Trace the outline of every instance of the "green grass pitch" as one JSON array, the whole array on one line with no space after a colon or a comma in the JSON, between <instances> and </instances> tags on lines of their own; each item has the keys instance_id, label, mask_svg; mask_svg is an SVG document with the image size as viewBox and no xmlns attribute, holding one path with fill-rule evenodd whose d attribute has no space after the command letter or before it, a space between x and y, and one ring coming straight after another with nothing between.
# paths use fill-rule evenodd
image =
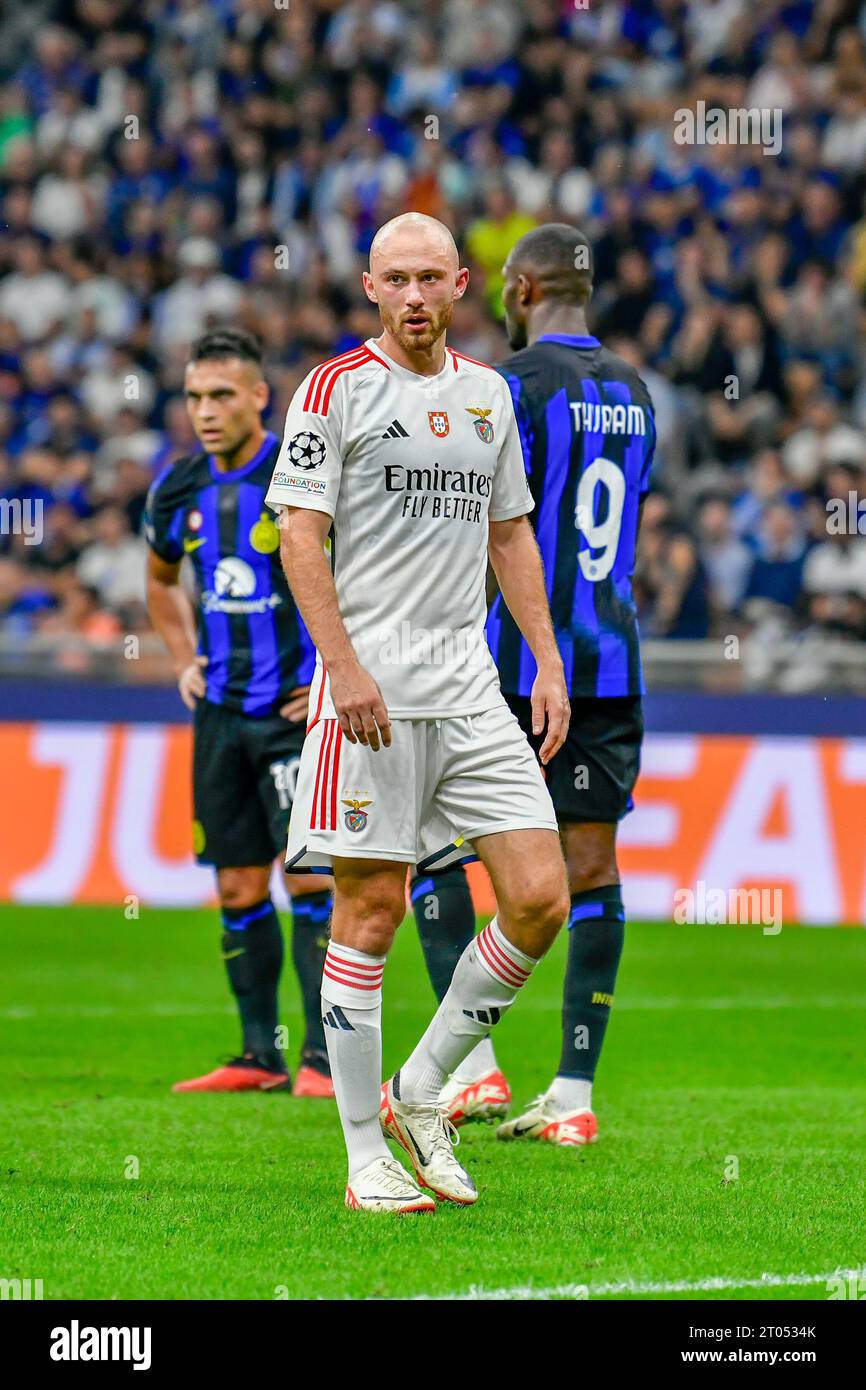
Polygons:
<instances>
[{"instance_id":1,"label":"green grass pitch","mask_svg":"<svg viewBox=\"0 0 866 1390\"><path fill-rule=\"evenodd\" d=\"M501 1143L486 1126L464 1129L461 1152L482 1193L474 1209L442 1208L425 1218L378 1218L343 1210L344 1155L334 1104L279 1095L172 1096L170 1082L204 1070L237 1046L236 1027L218 959L218 925L214 912L145 909L137 922L112 909L0 908L5 960L0 985L0 1277L42 1279L44 1298L309 1298L447 1296L510 1291L508 1296L601 1297L827 1298L826 1274L866 1266L866 1073L863 1066L864 932L789 928L770 938L756 928L630 924L614 1012L595 1090L601 1141L584 1151ZM495 1036L518 1102L545 1087L557 1059L563 943L559 941ZM410 1049L434 1007L413 925L405 922L385 974L385 1067L390 1071ZM283 990L293 1065L301 1032L297 990L289 967ZM779 1281L755 1286L765 1273Z\"/></svg>"}]
</instances>

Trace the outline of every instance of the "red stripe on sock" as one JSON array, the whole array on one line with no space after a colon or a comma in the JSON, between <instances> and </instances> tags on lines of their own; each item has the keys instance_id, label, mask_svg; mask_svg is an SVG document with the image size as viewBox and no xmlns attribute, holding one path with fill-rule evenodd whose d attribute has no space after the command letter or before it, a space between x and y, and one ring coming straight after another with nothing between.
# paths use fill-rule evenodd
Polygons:
<instances>
[{"instance_id":1,"label":"red stripe on sock","mask_svg":"<svg viewBox=\"0 0 866 1390\"><path fill-rule=\"evenodd\" d=\"M520 988L522 983L515 977L503 971L493 959L485 945L479 943L478 952L483 962L494 977L516 991Z\"/></svg>"},{"instance_id":2,"label":"red stripe on sock","mask_svg":"<svg viewBox=\"0 0 866 1390\"><path fill-rule=\"evenodd\" d=\"M529 978L529 971L522 967L509 956L499 944L488 926L483 933L485 940L495 959L518 975L522 977L524 981Z\"/></svg>"},{"instance_id":3,"label":"red stripe on sock","mask_svg":"<svg viewBox=\"0 0 866 1390\"><path fill-rule=\"evenodd\" d=\"M361 972L373 973L377 972L381 973L384 969L384 962L369 964L362 962L357 962L334 951L330 945L326 953L326 960L330 963Z\"/></svg>"},{"instance_id":4,"label":"red stripe on sock","mask_svg":"<svg viewBox=\"0 0 866 1390\"><path fill-rule=\"evenodd\" d=\"M477 949L483 961L493 975L501 981L516 989L520 988L522 982L502 970L489 952L488 948L480 936L476 940Z\"/></svg>"},{"instance_id":5,"label":"red stripe on sock","mask_svg":"<svg viewBox=\"0 0 866 1390\"><path fill-rule=\"evenodd\" d=\"M381 987L381 978L373 983L364 984L353 978L334 973L329 967L326 961L323 971L323 975L334 982L340 984L356 989L367 992L376 991Z\"/></svg>"},{"instance_id":6,"label":"red stripe on sock","mask_svg":"<svg viewBox=\"0 0 866 1390\"><path fill-rule=\"evenodd\" d=\"M489 945L482 934L476 940L479 951L492 973L503 982L516 989L523 985L524 980L513 974L500 964L492 954Z\"/></svg>"}]
</instances>

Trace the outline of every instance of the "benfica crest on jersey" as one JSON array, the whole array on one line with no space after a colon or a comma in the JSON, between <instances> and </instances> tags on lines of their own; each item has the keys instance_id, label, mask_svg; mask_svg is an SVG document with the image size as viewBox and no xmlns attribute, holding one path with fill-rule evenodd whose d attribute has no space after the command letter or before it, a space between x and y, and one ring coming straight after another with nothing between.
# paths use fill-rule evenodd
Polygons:
<instances>
[{"instance_id":1,"label":"benfica crest on jersey","mask_svg":"<svg viewBox=\"0 0 866 1390\"><path fill-rule=\"evenodd\" d=\"M431 430L436 437L443 438L447 436L450 428L447 412L441 411L432 411L428 413L428 418Z\"/></svg>"},{"instance_id":2,"label":"benfica crest on jersey","mask_svg":"<svg viewBox=\"0 0 866 1390\"><path fill-rule=\"evenodd\" d=\"M493 443L494 435L493 425L487 417L492 413L492 408L467 407L467 412L477 417L473 422L476 433L481 441L485 443Z\"/></svg>"}]
</instances>

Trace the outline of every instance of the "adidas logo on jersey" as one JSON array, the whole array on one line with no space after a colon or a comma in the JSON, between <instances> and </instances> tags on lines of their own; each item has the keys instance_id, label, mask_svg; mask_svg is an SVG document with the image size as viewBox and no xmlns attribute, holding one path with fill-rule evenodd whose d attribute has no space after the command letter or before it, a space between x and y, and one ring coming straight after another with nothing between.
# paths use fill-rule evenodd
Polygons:
<instances>
[{"instance_id":1,"label":"adidas logo on jersey","mask_svg":"<svg viewBox=\"0 0 866 1390\"><path fill-rule=\"evenodd\" d=\"M408 438L409 434L403 427L398 420L394 419L388 429L383 433L382 438Z\"/></svg>"}]
</instances>

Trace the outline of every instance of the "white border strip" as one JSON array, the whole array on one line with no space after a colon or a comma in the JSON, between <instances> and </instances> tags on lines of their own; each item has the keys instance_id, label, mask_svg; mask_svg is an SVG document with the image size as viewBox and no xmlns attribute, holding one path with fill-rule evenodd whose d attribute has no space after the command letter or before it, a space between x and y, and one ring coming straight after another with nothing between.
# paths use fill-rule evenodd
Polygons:
<instances>
[{"instance_id":1,"label":"white border strip","mask_svg":"<svg viewBox=\"0 0 866 1390\"><path fill-rule=\"evenodd\" d=\"M840 1278L866 1277L866 1269L837 1269L828 1272L811 1274L803 1273L780 1274L764 1273L759 1277L743 1278L712 1276L696 1280L664 1281L660 1282L628 1280L590 1284L572 1283L549 1287L519 1286L490 1290L473 1285L466 1292L442 1295L419 1295L412 1301L515 1301L578 1300L629 1295L660 1295L678 1293L707 1293L752 1288L775 1288L809 1286Z\"/></svg>"}]
</instances>

